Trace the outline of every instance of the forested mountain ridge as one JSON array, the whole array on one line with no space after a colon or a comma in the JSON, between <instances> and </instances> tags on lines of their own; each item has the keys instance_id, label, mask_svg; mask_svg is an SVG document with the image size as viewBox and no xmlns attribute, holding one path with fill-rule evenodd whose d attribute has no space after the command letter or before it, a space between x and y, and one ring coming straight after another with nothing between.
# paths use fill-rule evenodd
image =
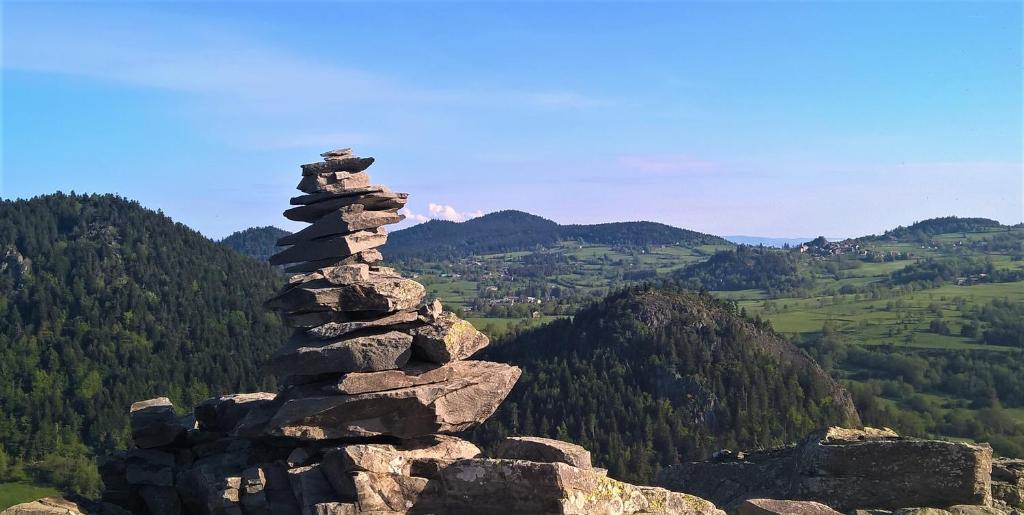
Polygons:
<instances>
[{"instance_id":1,"label":"forested mountain ridge","mask_svg":"<svg viewBox=\"0 0 1024 515\"><path fill-rule=\"evenodd\" d=\"M242 254L255 258L262 262L266 262L274 254L280 250L275 246L278 239L291 234L290 232L273 226L251 228L235 232L218 242Z\"/></svg>"},{"instance_id":2,"label":"forested mountain ridge","mask_svg":"<svg viewBox=\"0 0 1024 515\"><path fill-rule=\"evenodd\" d=\"M678 244L694 246L709 244L730 244L719 237L652 222L623 222L588 225L560 225L552 221L520 211L507 210L492 213L460 223L438 220L434 220L394 232L381 250L388 259L399 259L413 257L423 259L448 259L477 254L530 250L540 246L549 246L565 240L576 240L582 243L638 246Z\"/></svg>"},{"instance_id":3,"label":"forested mountain ridge","mask_svg":"<svg viewBox=\"0 0 1024 515\"><path fill-rule=\"evenodd\" d=\"M934 235L963 232L977 232L1002 228L1007 229L1011 228L992 219L977 217L966 217L949 216L928 219L916 222L908 226L899 226L893 229L886 231L881 236L867 236L859 239L870 240L920 240Z\"/></svg>"},{"instance_id":4,"label":"forested mountain ridge","mask_svg":"<svg viewBox=\"0 0 1024 515\"><path fill-rule=\"evenodd\" d=\"M276 315L263 311L262 301L271 296L283 279L271 267L240 255L157 212L113 195L68 195L62 193L0 203L0 371L0 462L48 463L61 454L73 454L81 442L98 451L122 447L127 443L127 409L134 400L167 395L186 406L220 392L257 390L267 386L258 364L288 336Z\"/></svg>"},{"instance_id":5,"label":"forested mountain ridge","mask_svg":"<svg viewBox=\"0 0 1024 515\"><path fill-rule=\"evenodd\" d=\"M573 441L588 448L613 477L639 482L649 481L658 468L684 460L699 459L720 448L760 447L790 443L817 426L860 423L850 395L807 355L774 333L767 325L746 320L727 302L673 287L642 286L622 290L581 310L571 319L563 319L495 343L481 353L481 358L519 365L523 370L522 378L494 417L475 433L483 443L493 442L507 434L533 434Z\"/></svg>"}]
</instances>

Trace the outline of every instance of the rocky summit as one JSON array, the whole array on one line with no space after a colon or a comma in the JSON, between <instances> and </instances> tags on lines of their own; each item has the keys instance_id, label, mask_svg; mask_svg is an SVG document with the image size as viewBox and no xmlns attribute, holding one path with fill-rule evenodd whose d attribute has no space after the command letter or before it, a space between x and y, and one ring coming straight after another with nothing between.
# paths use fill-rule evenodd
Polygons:
<instances>
[{"instance_id":1,"label":"rocky summit","mask_svg":"<svg viewBox=\"0 0 1024 515\"><path fill-rule=\"evenodd\" d=\"M491 416L519 379L519 367L468 359L489 343L488 338L435 300L426 301L424 286L382 265L378 248L388 240L385 225L400 222L408 196L371 183L366 171L375 159L357 157L349 148L322 153L323 162L301 165L300 192L284 215L310 225L278 241L283 249L269 260L295 274L265 306L280 313L295 334L266 360L266 369L279 379L280 391L226 395L200 402L191 413L181 414L166 397L137 402L129 409L134 446L100 466L105 485L102 505L93 512L168 514L272 514L333 515L427 513L620 514L723 514L707 500L660 488L629 485L607 477L605 470L591 467L589 451L570 443L540 438L510 438L500 445L496 458L486 458L474 444L449 434L475 427Z\"/></svg>"}]
</instances>

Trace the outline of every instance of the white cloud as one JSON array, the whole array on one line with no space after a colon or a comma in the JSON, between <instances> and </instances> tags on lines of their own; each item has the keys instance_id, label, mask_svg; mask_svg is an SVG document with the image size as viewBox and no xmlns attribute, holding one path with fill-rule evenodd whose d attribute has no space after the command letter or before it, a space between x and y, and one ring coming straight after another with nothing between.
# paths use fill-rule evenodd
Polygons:
<instances>
[{"instance_id":1,"label":"white cloud","mask_svg":"<svg viewBox=\"0 0 1024 515\"><path fill-rule=\"evenodd\" d=\"M474 218L482 216L483 210L469 211L460 211L450 205L432 203L428 203L428 212L424 214L413 212L408 206L399 212L406 216L406 220L413 222L411 225L437 219L458 222L462 222Z\"/></svg>"}]
</instances>

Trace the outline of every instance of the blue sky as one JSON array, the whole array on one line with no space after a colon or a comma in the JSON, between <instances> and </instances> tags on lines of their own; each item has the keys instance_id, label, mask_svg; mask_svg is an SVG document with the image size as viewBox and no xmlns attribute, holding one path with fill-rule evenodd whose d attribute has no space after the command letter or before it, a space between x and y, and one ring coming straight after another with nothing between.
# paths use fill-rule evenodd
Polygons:
<instances>
[{"instance_id":1,"label":"blue sky","mask_svg":"<svg viewBox=\"0 0 1024 515\"><path fill-rule=\"evenodd\" d=\"M347 145L378 160L369 171L374 180L411 194L411 218L463 218L500 209L521 209L568 224L647 219L718 234L855 236L942 215L987 216L1012 224L1024 220L1022 165L1022 3L518 3L224 3L32 3L3 4L3 169L0 196L10 198L64 191L120 193L215 237L257 224L296 228L280 216L299 179L298 164L318 160L320 151Z\"/></svg>"}]
</instances>

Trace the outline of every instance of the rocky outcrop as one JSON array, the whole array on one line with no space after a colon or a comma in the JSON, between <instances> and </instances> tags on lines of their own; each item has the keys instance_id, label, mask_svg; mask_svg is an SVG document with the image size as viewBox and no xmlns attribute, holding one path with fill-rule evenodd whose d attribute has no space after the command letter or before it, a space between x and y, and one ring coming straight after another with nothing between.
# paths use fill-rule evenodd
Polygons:
<instances>
[{"instance_id":1,"label":"rocky outcrop","mask_svg":"<svg viewBox=\"0 0 1024 515\"><path fill-rule=\"evenodd\" d=\"M1024 515L1024 459L1004 459L994 459L992 467L992 491L994 506L1008 511L1014 508Z\"/></svg>"},{"instance_id":2,"label":"rocky outcrop","mask_svg":"<svg viewBox=\"0 0 1024 515\"><path fill-rule=\"evenodd\" d=\"M811 435L799 446L751 453L721 453L712 462L690 463L669 467L659 474L659 483L671 489L682 489L707 498L729 509L735 509L747 500L757 498L817 501L837 510L846 512L858 509L878 509L891 510L915 506L946 507L960 505L989 506L991 502L992 460L990 446L904 438L889 430L831 428Z\"/></svg>"},{"instance_id":3,"label":"rocky outcrop","mask_svg":"<svg viewBox=\"0 0 1024 515\"><path fill-rule=\"evenodd\" d=\"M736 515L842 515L829 507L817 502L809 501L777 500L771 499L749 499L742 502L736 510Z\"/></svg>"},{"instance_id":4,"label":"rocky outcrop","mask_svg":"<svg viewBox=\"0 0 1024 515\"><path fill-rule=\"evenodd\" d=\"M383 225L399 222L407 196L370 183L365 170L374 162L345 149L323 153L324 162L302 166L301 195L292 199L286 217L311 223L307 228L278 240L286 248L269 260L297 274L265 306L280 312L295 334L266 361L266 369L279 377L280 391L224 395L199 403L191 415L180 415L167 397L139 402L130 408L134 447L103 464L104 499L136 513L176 515L308 514L329 515L424 513L722 514L710 502L685 494L622 483L591 467L589 451L573 444L540 438L512 438L499 445L498 459L485 458L474 444L448 434L472 428L492 415L521 375L518 367L468 359L489 343L488 338L435 300L424 305L425 287L378 263L383 258L376 249L388 239Z\"/></svg>"}]
</instances>

